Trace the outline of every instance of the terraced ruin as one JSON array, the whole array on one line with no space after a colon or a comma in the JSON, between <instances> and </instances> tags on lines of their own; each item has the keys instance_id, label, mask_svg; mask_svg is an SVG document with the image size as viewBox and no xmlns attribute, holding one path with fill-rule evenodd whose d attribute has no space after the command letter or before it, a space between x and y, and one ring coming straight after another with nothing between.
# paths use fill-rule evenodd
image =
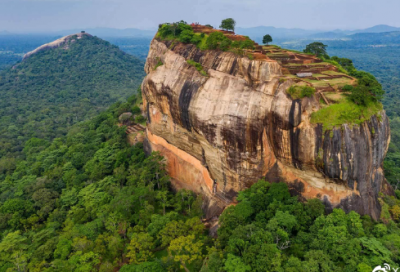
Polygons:
<instances>
[{"instance_id":1,"label":"terraced ruin","mask_svg":"<svg viewBox=\"0 0 400 272\"><path fill-rule=\"evenodd\" d=\"M325 95L322 94L323 98L328 97L335 98L332 100L337 100L341 97L340 93L345 85L355 85L356 79L346 74L339 71L337 67L318 58L312 55L282 49L276 46L262 46L262 53L265 52L267 59L274 60L281 64L283 68L284 78L289 78L295 81L297 85L310 86L316 89L317 92L321 93L325 93ZM331 95L336 93L336 95Z\"/></svg>"},{"instance_id":2,"label":"terraced ruin","mask_svg":"<svg viewBox=\"0 0 400 272\"><path fill-rule=\"evenodd\" d=\"M314 88L321 96L325 104L335 103L342 99L342 90L345 85L355 85L358 80L342 72L334 65L324 61L313 55L291 50L283 49L277 46L273 45L262 46L254 42L254 50L245 49L245 54L251 59L257 60L274 61L278 62L282 67L283 75L280 80L291 79L295 82L295 86L309 86ZM208 35L214 32L222 32L228 38L233 41L242 41L248 39L246 36L238 35L231 31L220 30L201 25L192 24L193 31L196 33L202 33Z\"/></svg>"}]
</instances>

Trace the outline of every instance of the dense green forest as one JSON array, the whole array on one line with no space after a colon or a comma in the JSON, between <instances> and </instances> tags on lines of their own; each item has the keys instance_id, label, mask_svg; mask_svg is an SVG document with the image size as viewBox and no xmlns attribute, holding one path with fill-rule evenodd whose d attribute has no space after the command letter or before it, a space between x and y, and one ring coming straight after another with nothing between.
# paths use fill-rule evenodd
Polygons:
<instances>
[{"instance_id":1,"label":"dense green forest","mask_svg":"<svg viewBox=\"0 0 400 272\"><path fill-rule=\"evenodd\" d=\"M0 35L0 70L9 68L16 63L21 60L24 54L44 44L55 40L60 37L56 37L47 35L18 35L8 34L6 35Z\"/></svg>"},{"instance_id":2,"label":"dense green forest","mask_svg":"<svg viewBox=\"0 0 400 272\"><path fill-rule=\"evenodd\" d=\"M181 191L177 194L173 194L168 191L169 181L165 173L162 157L157 154L146 157L140 144L132 147L127 144L125 127L117 128L118 115L129 110L137 103L137 97L133 96L125 103L118 103L91 120L73 126L67 136L48 141L36 138L29 139L23 151L27 160L20 161L12 174L0 176L0 271L98 271L112 271L127 262L140 263L159 257L172 242L179 248L178 241L173 242L175 238L185 235L185 239L200 239L201 243L211 240L203 234L204 227L199 217L201 203L191 192ZM180 267L174 261L170 260L170 267Z\"/></svg>"},{"instance_id":3,"label":"dense green forest","mask_svg":"<svg viewBox=\"0 0 400 272\"><path fill-rule=\"evenodd\" d=\"M91 120L74 125L69 131L68 135L49 141L33 138L27 142L23 151L26 159L19 162L14 172L0 177L0 271L105 271L140 272L144 271L167 272L171 271L234 272L257 271L348 271L371 272L373 267L385 263L395 266L400 262L400 231L398 223L400 215L400 201L391 196L380 199L383 208L381 222L373 222L369 216L361 216L354 212L346 214L338 208L326 216L323 203L316 198L302 203L297 196L291 196L286 183L271 184L262 180L248 189L239 193L237 205L228 207L220 217L220 226L217 239L210 237L201 219L202 198L184 190L172 193L163 158L157 152L146 158L141 143L134 146L127 144L125 127L117 127L118 116L133 109L140 101L140 96L134 95L124 103L118 102Z\"/></svg>"},{"instance_id":4,"label":"dense green forest","mask_svg":"<svg viewBox=\"0 0 400 272\"><path fill-rule=\"evenodd\" d=\"M65 135L72 124L94 117L114 102L125 98L134 93L140 84L144 74L142 61L120 50L115 46L98 38L85 35L83 38L70 43L68 51L62 48L42 51L19 63L13 68L0 72L0 174L16 167L12 159L23 155L22 151L26 141L33 137L47 140Z\"/></svg>"}]
</instances>

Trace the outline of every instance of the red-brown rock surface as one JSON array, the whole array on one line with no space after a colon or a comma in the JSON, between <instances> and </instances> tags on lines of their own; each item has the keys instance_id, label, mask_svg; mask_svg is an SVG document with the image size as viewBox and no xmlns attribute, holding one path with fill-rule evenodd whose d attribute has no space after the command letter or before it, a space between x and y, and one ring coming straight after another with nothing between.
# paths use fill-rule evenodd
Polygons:
<instances>
[{"instance_id":1,"label":"red-brown rock surface","mask_svg":"<svg viewBox=\"0 0 400 272\"><path fill-rule=\"evenodd\" d=\"M176 188L187 188L204 195L206 200L207 216L214 216L233 200L238 191L250 186L261 178L271 181L286 181L293 192L307 198L319 197L330 207L340 207L379 218L380 208L377 198L380 191L391 190L384 178L381 166L388 147L390 134L388 120L383 110L379 118L375 117L359 126L345 126L323 133L322 126L310 123L310 114L320 108L318 95L293 101L285 92L292 84L291 80L279 81L282 71L281 65L273 60L250 60L246 57L241 57L229 52L201 51L194 46L153 39L145 67L147 75L142 84L142 92L148 120L147 129L147 149L161 152L166 157L168 170ZM203 75L186 62L189 58L202 65L208 76Z\"/></svg>"}]
</instances>

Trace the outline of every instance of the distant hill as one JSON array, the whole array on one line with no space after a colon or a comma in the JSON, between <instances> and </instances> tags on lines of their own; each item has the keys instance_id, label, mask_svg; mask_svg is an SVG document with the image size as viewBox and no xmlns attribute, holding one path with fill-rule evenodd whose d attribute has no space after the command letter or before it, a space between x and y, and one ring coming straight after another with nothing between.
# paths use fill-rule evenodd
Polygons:
<instances>
[{"instance_id":1,"label":"distant hill","mask_svg":"<svg viewBox=\"0 0 400 272\"><path fill-rule=\"evenodd\" d=\"M350 35L361 33L383 33L387 32L400 31L400 28L386 25L377 25L372 27L364 29L352 30L345 30L337 29L332 31L310 30L295 28L277 28L270 26L262 26L247 28L237 28L236 31L237 34L246 35L255 40L260 41L265 34L269 34L275 39L281 40L286 39L335 39L344 38Z\"/></svg>"},{"instance_id":2,"label":"distant hill","mask_svg":"<svg viewBox=\"0 0 400 272\"><path fill-rule=\"evenodd\" d=\"M395 27L387 25L377 25L366 29L354 31L357 33L380 33L387 32L400 31L400 29L399 27Z\"/></svg>"},{"instance_id":3,"label":"distant hill","mask_svg":"<svg viewBox=\"0 0 400 272\"><path fill-rule=\"evenodd\" d=\"M71 33L77 33L83 30L95 36L102 37L100 38L111 37L152 37L156 34L156 30L144 30L133 28L122 29L108 28L89 28L87 29L78 29L70 30L58 31L53 34L61 35L65 36Z\"/></svg>"},{"instance_id":4,"label":"distant hill","mask_svg":"<svg viewBox=\"0 0 400 272\"><path fill-rule=\"evenodd\" d=\"M380 33L376 33L370 32L372 33L359 33L351 35L348 37L354 40L367 40L376 43L395 42L399 42L400 40L400 31L398 30L399 31L387 32Z\"/></svg>"},{"instance_id":5,"label":"distant hill","mask_svg":"<svg viewBox=\"0 0 400 272\"><path fill-rule=\"evenodd\" d=\"M19 156L25 141L33 137L45 139L50 139L64 135L72 124L87 119L91 118L114 102L122 100L135 93L144 75L143 66L143 61L125 53L110 43L90 35L73 35L57 47L37 51L24 61L17 64L11 69L0 71L0 158L6 156Z\"/></svg>"},{"instance_id":6,"label":"distant hill","mask_svg":"<svg viewBox=\"0 0 400 272\"><path fill-rule=\"evenodd\" d=\"M278 28L270 26L259 26L257 27L245 28L241 28L239 27L235 29L236 34L244 35L248 36L253 39L262 39L262 38L265 34L269 34L274 38L302 37L307 36L321 32L322 31L312 30L308 30L296 28Z\"/></svg>"}]
</instances>

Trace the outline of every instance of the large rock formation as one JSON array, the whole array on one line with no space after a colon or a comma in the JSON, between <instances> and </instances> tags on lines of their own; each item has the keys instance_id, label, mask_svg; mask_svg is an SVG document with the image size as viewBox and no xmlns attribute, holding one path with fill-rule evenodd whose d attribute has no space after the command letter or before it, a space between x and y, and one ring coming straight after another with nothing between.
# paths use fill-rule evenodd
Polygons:
<instances>
[{"instance_id":1,"label":"large rock formation","mask_svg":"<svg viewBox=\"0 0 400 272\"><path fill-rule=\"evenodd\" d=\"M384 111L358 126L343 125L331 131L323 131L322 125L310 123L310 114L320 109L319 94L307 98L292 100L286 91L294 83L290 80L278 80L282 75L282 66L274 60L252 60L229 52L201 51L193 45L188 45L156 39L152 41L145 68L147 75L142 84L142 92L148 120L147 129L147 150L159 151L166 157L168 170L176 188L187 188L204 195L207 200L207 216L214 216L233 200L238 191L250 186L262 177L271 182L284 181L288 183L292 193L308 198L318 197L324 201L328 208L341 207L347 211L352 210L378 218L380 213L380 205L377 198L379 192L390 189L385 180L382 169L382 163L388 147L390 135L388 119ZM202 65L208 76L203 75L194 67L187 63L188 58Z\"/></svg>"}]
</instances>

